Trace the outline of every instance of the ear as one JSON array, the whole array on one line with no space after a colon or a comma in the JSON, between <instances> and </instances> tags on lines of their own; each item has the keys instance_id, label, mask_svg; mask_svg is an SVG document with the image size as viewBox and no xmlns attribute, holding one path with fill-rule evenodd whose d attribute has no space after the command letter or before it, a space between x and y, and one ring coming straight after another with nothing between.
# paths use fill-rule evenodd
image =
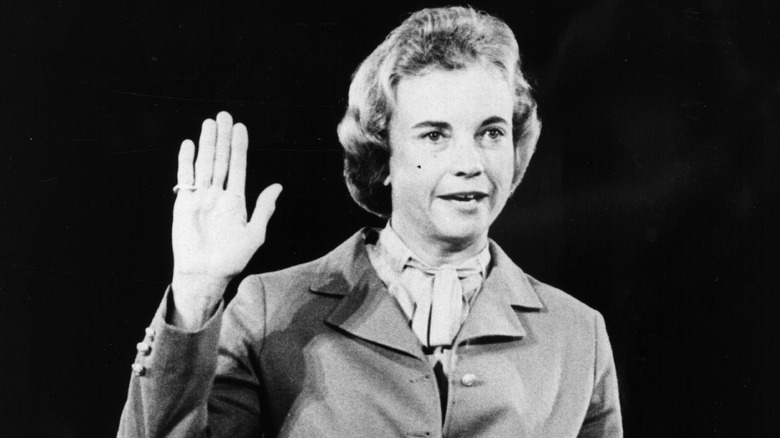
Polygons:
<instances>
[{"instance_id":1,"label":"ear","mask_svg":"<svg viewBox=\"0 0 780 438\"><path fill-rule=\"evenodd\" d=\"M520 140L521 146L515 149L516 174L515 175L512 192L515 190L521 181L535 152L541 129L541 123L537 118L537 122Z\"/></svg>"}]
</instances>

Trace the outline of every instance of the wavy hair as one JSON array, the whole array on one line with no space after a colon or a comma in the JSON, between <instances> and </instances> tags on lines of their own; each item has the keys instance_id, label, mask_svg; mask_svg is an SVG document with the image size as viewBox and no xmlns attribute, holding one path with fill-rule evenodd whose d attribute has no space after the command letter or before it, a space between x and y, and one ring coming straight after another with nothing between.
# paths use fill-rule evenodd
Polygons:
<instances>
[{"instance_id":1,"label":"wavy hair","mask_svg":"<svg viewBox=\"0 0 780 438\"><path fill-rule=\"evenodd\" d=\"M390 148L388 130L394 107L397 85L404 77L419 77L437 69L447 71L463 69L480 62L486 62L495 66L514 87L514 100L512 137L515 148L515 168L512 185L513 192L521 181L534 150L541 128L530 86L522 72L518 44L512 31L505 22L486 13L465 7L448 7L421 10L412 14L398 27L363 61L354 74L349 90L348 108L338 127L338 137L344 149L344 176L352 198L364 209L381 217L389 217L392 211L391 188L383 183L389 173Z\"/></svg>"}]
</instances>

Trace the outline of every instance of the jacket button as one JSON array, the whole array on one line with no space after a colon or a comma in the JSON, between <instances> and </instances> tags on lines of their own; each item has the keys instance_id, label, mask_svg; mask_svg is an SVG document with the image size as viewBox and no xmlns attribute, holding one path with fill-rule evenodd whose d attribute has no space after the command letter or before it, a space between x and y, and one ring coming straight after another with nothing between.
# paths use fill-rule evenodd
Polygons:
<instances>
[{"instance_id":1,"label":"jacket button","mask_svg":"<svg viewBox=\"0 0 780 438\"><path fill-rule=\"evenodd\" d=\"M466 374L462 376L461 381L462 385L468 387L473 386L473 385L476 381L476 376L473 374Z\"/></svg>"}]
</instances>

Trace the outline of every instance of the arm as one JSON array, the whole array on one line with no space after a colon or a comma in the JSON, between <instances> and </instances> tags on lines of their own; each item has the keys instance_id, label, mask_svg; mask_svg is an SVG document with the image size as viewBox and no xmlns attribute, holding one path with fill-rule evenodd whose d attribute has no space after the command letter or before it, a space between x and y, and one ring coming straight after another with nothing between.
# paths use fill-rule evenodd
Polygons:
<instances>
[{"instance_id":1,"label":"arm","mask_svg":"<svg viewBox=\"0 0 780 438\"><path fill-rule=\"evenodd\" d=\"M173 304L169 287L142 342L150 347L148 354L139 351L133 366L140 366L142 371L133 373L129 384L128 395L119 426L118 437L154 437L173 436L206 437L207 415L204 401L207 397L214 377L217 359L217 348L223 314L222 307L197 331L187 331L168 323L165 318Z\"/></svg>"},{"instance_id":2,"label":"arm","mask_svg":"<svg viewBox=\"0 0 780 438\"><path fill-rule=\"evenodd\" d=\"M189 140L183 142L179 155L178 182L172 230L174 261L173 281L152 323L150 332L140 346L118 435L124 437L181 436L221 436L218 430L210 430L207 404L216 373L218 347L222 323L222 297L229 281L243 270L251 257L264 241L266 228L281 189L277 183L260 193L252 220L247 220L246 203L244 198L247 140L246 128L240 124L234 125L229 114L222 112L213 120L204 120L196 161L194 143ZM251 385L240 385L242 390L251 389Z\"/></svg>"},{"instance_id":3,"label":"arm","mask_svg":"<svg viewBox=\"0 0 780 438\"><path fill-rule=\"evenodd\" d=\"M595 324L596 349L594 377L594 387L589 408L584 422L578 437L608 438L619 438L623 436L622 421L618 390L617 376L611 347L609 341L603 317L597 313Z\"/></svg>"}]
</instances>

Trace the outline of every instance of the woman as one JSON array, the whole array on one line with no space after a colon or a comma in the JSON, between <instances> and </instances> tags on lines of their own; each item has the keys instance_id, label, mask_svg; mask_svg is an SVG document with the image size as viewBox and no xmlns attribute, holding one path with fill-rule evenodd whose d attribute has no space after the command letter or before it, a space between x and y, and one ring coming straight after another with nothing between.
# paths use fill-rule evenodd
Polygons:
<instances>
[{"instance_id":1,"label":"woman","mask_svg":"<svg viewBox=\"0 0 780 438\"><path fill-rule=\"evenodd\" d=\"M172 283L139 349L118 436L216 436L353 437L415 436L478 437L529 436L622 436L614 363L601 315L575 299L524 274L487 235L491 225L522 178L541 129L529 87L521 72L517 44L511 30L500 20L464 7L422 10L409 17L359 66L350 89L348 110L338 129L345 152L345 178L355 201L369 211L390 219L384 230L363 229L323 258L282 271L247 277L225 311L220 305L227 282L241 271L262 242L281 187L273 184L260 195L253 217L247 222L244 195L247 131L224 113L204 122L196 157L194 143L186 140L181 147L173 228L174 272Z\"/></svg>"}]
</instances>

